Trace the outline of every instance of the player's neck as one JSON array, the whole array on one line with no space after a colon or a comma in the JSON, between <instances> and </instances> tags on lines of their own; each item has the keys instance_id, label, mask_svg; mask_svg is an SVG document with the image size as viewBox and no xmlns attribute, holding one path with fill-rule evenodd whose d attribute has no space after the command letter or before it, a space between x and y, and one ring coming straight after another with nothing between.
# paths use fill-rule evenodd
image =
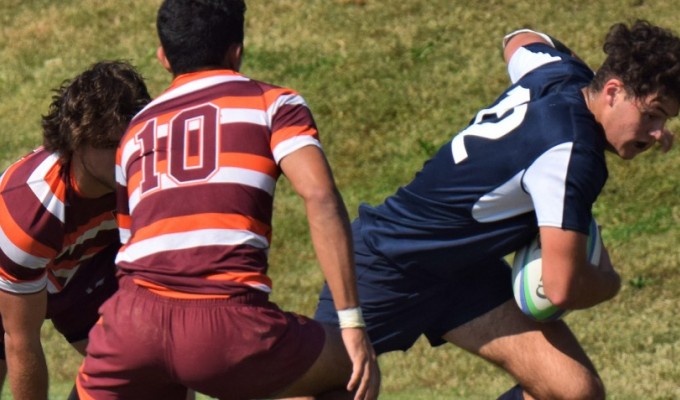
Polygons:
<instances>
[{"instance_id":1,"label":"player's neck","mask_svg":"<svg viewBox=\"0 0 680 400\"><path fill-rule=\"evenodd\" d=\"M597 101L598 96L595 92L594 94L588 87L584 87L582 91L586 105L589 110L594 116L597 122L601 123L601 111Z\"/></svg>"},{"instance_id":2,"label":"player's neck","mask_svg":"<svg viewBox=\"0 0 680 400\"><path fill-rule=\"evenodd\" d=\"M80 196L86 198L98 198L114 191L114 188L109 187L108 184L95 176L88 168L81 158L75 153L71 163L71 184Z\"/></svg>"}]
</instances>

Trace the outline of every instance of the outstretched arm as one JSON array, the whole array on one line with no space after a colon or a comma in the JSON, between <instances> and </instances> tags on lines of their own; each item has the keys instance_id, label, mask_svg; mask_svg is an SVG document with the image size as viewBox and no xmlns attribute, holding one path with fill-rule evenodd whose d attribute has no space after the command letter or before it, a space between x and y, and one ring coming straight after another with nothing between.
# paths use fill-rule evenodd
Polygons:
<instances>
[{"instance_id":1,"label":"outstretched arm","mask_svg":"<svg viewBox=\"0 0 680 400\"><path fill-rule=\"evenodd\" d=\"M330 168L322 151L314 146L306 146L283 158L280 164L282 169L298 194L304 199L312 239L318 260L331 291L337 310L345 310L359 307L354 266L351 233L347 211L334 182ZM361 327L342 328L342 338L353 365L353 372L347 390L357 390L356 398L377 398L380 381L377 360L365 330Z\"/></svg>"},{"instance_id":2,"label":"outstretched arm","mask_svg":"<svg viewBox=\"0 0 680 400\"><path fill-rule=\"evenodd\" d=\"M5 332L5 348L9 382L14 398L23 400L34 399L47 399L48 385L48 378L47 367L40 339L40 330L45 317L47 301L47 291L43 290L37 293L29 294L18 294L0 291L0 311Z\"/></svg>"}]
</instances>

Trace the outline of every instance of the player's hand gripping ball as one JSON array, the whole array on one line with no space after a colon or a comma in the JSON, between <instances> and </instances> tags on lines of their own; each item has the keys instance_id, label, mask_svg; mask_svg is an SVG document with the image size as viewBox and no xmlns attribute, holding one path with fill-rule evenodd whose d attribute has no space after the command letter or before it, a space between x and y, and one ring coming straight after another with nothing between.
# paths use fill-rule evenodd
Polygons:
<instances>
[{"instance_id":1,"label":"player's hand gripping ball","mask_svg":"<svg viewBox=\"0 0 680 400\"><path fill-rule=\"evenodd\" d=\"M517 251L513 262L512 271L513 290L516 303L525 315L539 321L555 320L562 317L568 312L553 305L545 295L543 290L540 240L538 236L527 245ZM594 218L590 224L587 246L587 255L589 263L595 266L599 265L603 245L597 223Z\"/></svg>"}]
</instances>

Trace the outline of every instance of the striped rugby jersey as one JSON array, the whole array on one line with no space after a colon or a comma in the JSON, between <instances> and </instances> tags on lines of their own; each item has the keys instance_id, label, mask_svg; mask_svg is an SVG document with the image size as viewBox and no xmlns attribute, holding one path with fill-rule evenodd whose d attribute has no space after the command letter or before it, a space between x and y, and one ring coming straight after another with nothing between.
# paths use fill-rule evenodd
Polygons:
<instances>
[{"instance_id":1,"label":"striped rugby jersey","mask_svg":"<svg viewBox=\"0 0 680 400\"><path fill-rule=\"evenodd\" d=\"M94 199L82 198L71 181L70 167L60 164L58 155L39 148L10 166L0 178L0 290L16 293L35 293L46 287L49 293L58 293L63 289L85 261L112 243L119 241L118 230L114 215L115 207L115 194L110 194Z\"/></svg>"},{"instance_id":2,"label":"striped rugby jersey","mask_svg":"<svg viewBox=\"0 0 680 400\"><path fill-rule=\"evenodd\" d=\"M273 196L277 180L281 172L278 164L283 157L305 146L320 146L317 130L311 113L302 97L293 91L250 79L231 70L213 70L182 75L176 78L169 89L151 103L134 118L119 147L116 176L119 187L118 218L123 245L116 261L121 273L132 277L140 285L166 291L172 296L180 297L186 293L204 295L230 295L252 289L270 292L273 285L267 275L267 257L272 235Z\"/></svg>"}]
</instances>

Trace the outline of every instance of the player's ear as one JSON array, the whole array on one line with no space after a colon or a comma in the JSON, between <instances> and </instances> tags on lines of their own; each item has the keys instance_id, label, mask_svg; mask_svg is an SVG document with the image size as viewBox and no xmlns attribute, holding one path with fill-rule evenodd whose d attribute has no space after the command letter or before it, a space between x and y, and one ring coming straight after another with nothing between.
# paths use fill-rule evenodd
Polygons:
<instances>
[{"instance_id":1,"label":"player's ear","mask_svg":"<svg viewBox=\"0 0 680 400\"><path fill-rule=\"evenodd\" d=\"M225 56L225 62L227 67L233 70L239 72L243 55L243 44L232 44L227 51L227 53Z\"/></svg>"},{"instance_id":2,"label":"player's ear","mask_svg":"<svg viewBox=\"0 0 680 400\"><path fill-rule=\"evenodd\" d=\"M613 106L620 96L625 97L625 92L623 84L619 79L613 78L607 81L604 85L602 92L606 99L609 106Z\"/></svg>"},{"instance_id":3,"label":"player's ear","mask_svg":"<svg viewBox=\"0 0 680 400\"><path fill-rule=\"evenodd\" d=\"M165 69L169 72L172 73L172 69L168 60L165 54L164 50L162 46L158 46L156 53L156 56L158 60L163 67Z\"/></svg>"}]
</instances>

